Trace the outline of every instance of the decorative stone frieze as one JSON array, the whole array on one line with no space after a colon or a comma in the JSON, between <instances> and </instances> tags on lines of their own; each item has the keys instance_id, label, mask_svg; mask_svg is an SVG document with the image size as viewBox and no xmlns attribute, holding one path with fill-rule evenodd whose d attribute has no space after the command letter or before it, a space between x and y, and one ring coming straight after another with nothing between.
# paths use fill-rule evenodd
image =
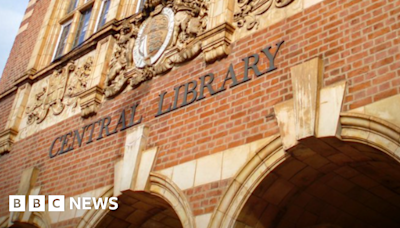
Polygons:
<instances>
[{"instance_id":1,"label":"decorative stone frieze","mask_svg":"<svg viewBox=\"0 0 400 228\"><path fill-rule=\"evenodd\" d=\"M111 97L117 94L127 87L129 77L125 77L125 73L130 66L131 66L133 62L132 57L132 51L138 32L137 27L132 24L128 21L124 21L121 26L120 33L115 36L116 42L113 55L110 62L109 69L105 83L105 93L106 97Z\"/></svg>"},{"instance_id":2,"label":"decorative stone frieze","mask_svg":"<svg viewBox=\"0 0 400 228\"><path fill-rule=\"evenodd\" d=\"M42 88L37 91L33 94L34 98L28 105L26 109L27 118L27 122L30 126L35 123L39 124L43 122L50 112L54 115L60 115L64 110L66 106L72 106L73 108L77 107L79 95L87 90L89 78L92 72L93 61L93 57L88 57L85 62L81 67L77 67L74 62L68 63L65 67L54 70L52 74L47 78L47 83L43 83Z\"/></svg>"},{"instance_id":3,"label":"decorative stone frieze","mask_svg":"<svg viewBox=\"0 0 400 228\"><path fill-rule=\"evenodd\" d=\"M288 5L295 0L237 0L237 4L239 7L239 11L235 12L234 19L239 28L245 27L247 30L258 29L259 22L258 17L266 13L271 7L274 2L275 7L280 8L284 7Z\"/></svg>"},{"instance_id":4,"label":"decorative stone frieze","mask_svg":"<svg viewBox=\"0 0 400 228\"><path fill-rule=\"evenodd\" d=\"M222 34L213 34L216 30L207 30L210 0L197 0L193 1L185 0L178 1L151 1L146 3L143 14L136 18L124 21L121 26L120 33L116 37L116 42L113 55L105 84L105 96L110 98L115 96L122 92L129 85L134 88L144 81L149 80L155 76L166 73L179 64L183 63L192 59L199 55L203 50L206 54L206 62L210 63L228 54L229 52L227 47L231 42L230 35L233 30L229 30L229 35ZM210 40L212 35L215 35L223 38ZM217 28L217 31L224 33L223 29ZM207 45L207 49L203 48Z\"/></svg>"},{"instance_id":5,"label":"decorative stone frieze","mask_svg":"<svg viewBox=\"0 0 400 228\"><path fill-rule=\"evenodd\" d=\"M83 65L84 66L77 68L79 69L74 70L75 66L76 65L70 65L70 70L74 71L74 77L71 78L66 92L66 97L68 98L67 105L75 108L77 106L78 102L78 97L81 93L85 92L88 88L88 81L92 71L93 65L93 58L89 57Z\"/></svg>"}]
</instances>

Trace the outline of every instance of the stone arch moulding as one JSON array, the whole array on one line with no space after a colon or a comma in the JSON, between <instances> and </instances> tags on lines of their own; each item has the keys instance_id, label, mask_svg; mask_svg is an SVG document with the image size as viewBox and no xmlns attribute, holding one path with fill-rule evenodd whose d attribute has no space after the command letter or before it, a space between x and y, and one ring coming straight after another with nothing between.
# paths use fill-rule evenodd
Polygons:
<instances>
[{"instance_id":1,"label":"stone arch moulding","mask_svg":"<svg viewBox=\"0 0 400 228\"><path fill-rule=\"evenodd\" d=\"M341 132L340 136L343 141L347 141L356 142L368 145L373 147L384 152L391 157L399 162L400 162L400 128L393 124L379 118L363 114L353 113L342 113L340 118L341 128Z\"/></svg>"},{"instance_id":2,"label":"stone arch moulding","mask_svg":"<svg viewBox=\"0 0 400 228\"><path fill-rule=\"evenodd\" d=\"M170 205L180 220L184 228L195 228L194 218L187 199L179 187L173 183L173 181L166 177L152 172L155 164L155 159L158 151L157 147L146 149L147 142L149 131L148 126L144 125L140 125L132 129L128 129L125 141L125 145L123 158L115 162L114 181L114 185L105 193L103 197L109 197L114 196L118 197L134 193L145 193L160 198ZM80 222L77 227L96 227L109 210L91 210L86 213Z\"/></svg>"},{"instance_id":3,"label":"stone arch moulding","mask_svg":"<svg viewBox=\"0 0 400 228\"><path fill-rule=\"evenodd\" d=\"M97 210L93 208L92 209L86 212L80 221L77 226L79 228L91 227L95 227L98 222L105 216L108 211L109 210L102 210L104 209ZM104 194L99 198L112 197L113 195L113 189L112 187L105 191ZM109 206L108 204L107 207Z\"/></svg>"},{"instance_id":4,"label":"stone arch moulding","mask_svg":"<svg viewBox=\"0 0 400 228\"><path fill-rule=\"evenodd\" d=\"M0 228L3 228L8 227L9 216L5 216L1 218L0 219Z\"/></svg>"},{"instance_id":5,"label":"stone arch moulding","mask_svg":"<svg viewBox=\"0 0 400 228\"><path fill-rule=\"evenodd\" d=\"M196 228L193 214L189 203L185 195L173 181L166 177L160 174L151 173L150 178L150 193L155 195L163 199L171 205L175 211L179 218L182 224L183 228Z\"/></svg>"},{"instance_id":6,"label":"stone arch moulding","mask_svg":"<svg viewBox=\"0 0 400 228\"><path fill-rule=\"evenodd\" d=\"M271 171L285 160L289 155L283 150L281 138L276 136L257 152L254 156L238 173L231 183L213 214L208 228L227 228L234 227L235 219L247 200L247 198L250 194L270 171Z\"/></svg>"},{"instance_id":7,"label":"stone arch moulding","mask_svg":"<svg viewBox=\"0 0 400 228\"><path fill-rule=\"evenodd\" d=\"M22 212L11 212L8 218L3 221L0 220L0 228L7 227L30 227L51 228L51 220L49 215L47 211L43 212L35 212L26 211ZM26 200L29 195L40 195L41 185L37 186L37 178L39 174L40 170L36 167L30 167L23 170L18 189L17 195L22 195L26 196Z\"/></svg>"},{"instance_id":8,"label":"stone arch moulding","mask_svg":"<svg viewBox=\"0 0 400 228\"><path fill-rule=\"evenodd\" d=\"M169 203L174 210L178 216L182 224L183 228L194 228L196 227L194 219L189 203L183 193L171 180L164 176L160 174L150 173L149 179L149 183L147 192L152 195L159 197ZM107 214L108 210L96 210L93 208L85 213L85 214L77 226L79 228L85 228L96 227L105 215ZM112 197L113 195L114 189L110 187L101 197Z\"/></svg>"},{"instance_id":9,"label":"stone arch moulding","mask_svg":"<svg viewBox=\"0 0 400 228\"><path fill-rule=\"evenodd\" d=\"M309 139L320 143L340 141L360 143L377 149L400 163L400 128L384 120L363 114L349 113L342 113L341 110L346 83L340 82L330 86L322 88L322 60L315 58L291 69L293 89L293 99L279 104L274 107L280 130L280 134L269 140L237 174L224 194L213 214L208 228L232 228L240 212L251 194L262 180L278 166L291 157L290 151L300 145L307 145Z\"/></svg>"},{"instance_id":10,"label":"stone arch moulding","mask_svg":"<svg viewBox=\"0 0 400 228\"><path fill-rule=\"evenodd\" d=\"M236 218L247 200L247 197L272 170L286 160L290 156L282 148L282 139L278 136L275 137L256 153L256 154L238 173L225 193L213 215L210 223L209 228L224 228L233 227ZM400 128L386 121L377 118L362 114L346 113L341 113L340 117L341 131L338 137L343 141L361 143L376 148L396 160L400 162L400 145L399 141L400 137Z\"/></svg>"},{"instance_id":11,"label":"stone arch moulding","mask_svg":"<svg viewBox=\"0 0 400 228\"><path fill-rule=\"evenodd\" d=\"M38 226L38 227L45 228L49 228L51 227L50 223L50 219L48 214L47 213L39 212L34 212L32 216L33 216L32 223Z\"/></svg>"},{"instance_id":12,"label":"stone arch moulding","mask_svg":"<svg viewBox=\"0 0 400 228\"><path fill-rule=\"evenodd\" d=\"M32 221L28 223L29 222L16 222L10 225L19 225L25 227L32 227L49 228L51 227L50 223L50 219L48 216L48 214L41 212L33 212L32 215ZM1 228L5 228L10 226L9 221L10 218L9 217L5 217L4 220L0 221L1 222L0 225Z\"/></svg>"}]
</instances>

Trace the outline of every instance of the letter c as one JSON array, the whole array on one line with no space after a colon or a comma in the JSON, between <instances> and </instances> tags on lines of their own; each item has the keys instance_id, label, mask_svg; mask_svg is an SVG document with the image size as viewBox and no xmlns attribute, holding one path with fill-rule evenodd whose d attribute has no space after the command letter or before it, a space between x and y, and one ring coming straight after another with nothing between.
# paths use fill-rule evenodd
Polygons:
<instances>
[{"instance_id":1,"label":"letter c","mask_svg":"<svg viewBox=\"0 0 400 228\"><path fill-rule=\"evenodd\" d=\"M54 207L56 208L60 208L60 206L56 206L55 203L55 201L60 201L60 199L54 199L53 204Z\"/></svg>"},{"instance_id":2,"label":"letter c","mask_svg":"<svg viewBox=\"0 0 400 228\"><path fill-rule=\"evenodd\" d=\"M60 150L59 148L55 154L52 154L53 149L54 145L55 144L57 140L61 141L61 139L62 138L58 137L52 142L49 152L50 159L51 158L52 158L56 156L57 156L60 151Z\"/></svg>"}]
</instances>

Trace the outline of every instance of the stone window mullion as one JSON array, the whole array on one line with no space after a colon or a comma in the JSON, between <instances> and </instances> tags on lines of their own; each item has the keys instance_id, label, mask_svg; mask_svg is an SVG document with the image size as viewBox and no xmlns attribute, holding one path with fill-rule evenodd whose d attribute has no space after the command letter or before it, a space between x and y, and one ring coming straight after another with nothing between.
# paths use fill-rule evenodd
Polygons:
<instances>
[{"instance_id":1,"label":"stone window mullion","mask_svg":"<svg viewBox=\"0 0 400 228\"><path fill-rule=\"evenodd\" d=\"M87 31L85 39L87 39L93 34L98 31L96 31L96 30L98 19L100 16L102 8L102 0L98 0L94 2L92 9L92 14L90 20L88 31Z\"/></svg>"},{"instance_id":2,"label":"stone window mullion","mask_svg":"<svg viewBox=\"0 0 400 228\"><path fill-rule=\"evenodd\" d=\"M79 26L80 16L81 18L81 14L78 10L74 15L71 26L71 31L68 38L66 48L65 46L66 52L64 53L66 53L71 50L72 50L74 41L77 33L77 27Z\"/></svg>"}]
</instances>

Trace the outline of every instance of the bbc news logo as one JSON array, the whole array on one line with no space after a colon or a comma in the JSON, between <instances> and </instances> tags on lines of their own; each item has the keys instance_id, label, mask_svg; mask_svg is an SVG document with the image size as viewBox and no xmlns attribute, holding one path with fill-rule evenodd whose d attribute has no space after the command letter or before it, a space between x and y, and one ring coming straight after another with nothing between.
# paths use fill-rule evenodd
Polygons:
<instances>
[{"instance_id":1,"label":"bbc news logo","mask_svg":"<svg viewBox=\"0 0 400 228\"><path fill-rule=\"evenodd\" d=\"M23 212L27 210L33 212L44 212L46 207L46 197L43 195L29 195L27 203L25 195L9 195L9 212ZM96 210L101 209L106 209L108 204L108 210L114 210L118 209L117 197L107 197L103 198L87 197L78 197L76 198L70 197L69 204L69 210L77 209L90 210L93 206ZM48 211L55 211L61 212L65 211L65 195L48 195ZM25 206L28 205L28 208Z\"/></svg>"}]
</instances>

